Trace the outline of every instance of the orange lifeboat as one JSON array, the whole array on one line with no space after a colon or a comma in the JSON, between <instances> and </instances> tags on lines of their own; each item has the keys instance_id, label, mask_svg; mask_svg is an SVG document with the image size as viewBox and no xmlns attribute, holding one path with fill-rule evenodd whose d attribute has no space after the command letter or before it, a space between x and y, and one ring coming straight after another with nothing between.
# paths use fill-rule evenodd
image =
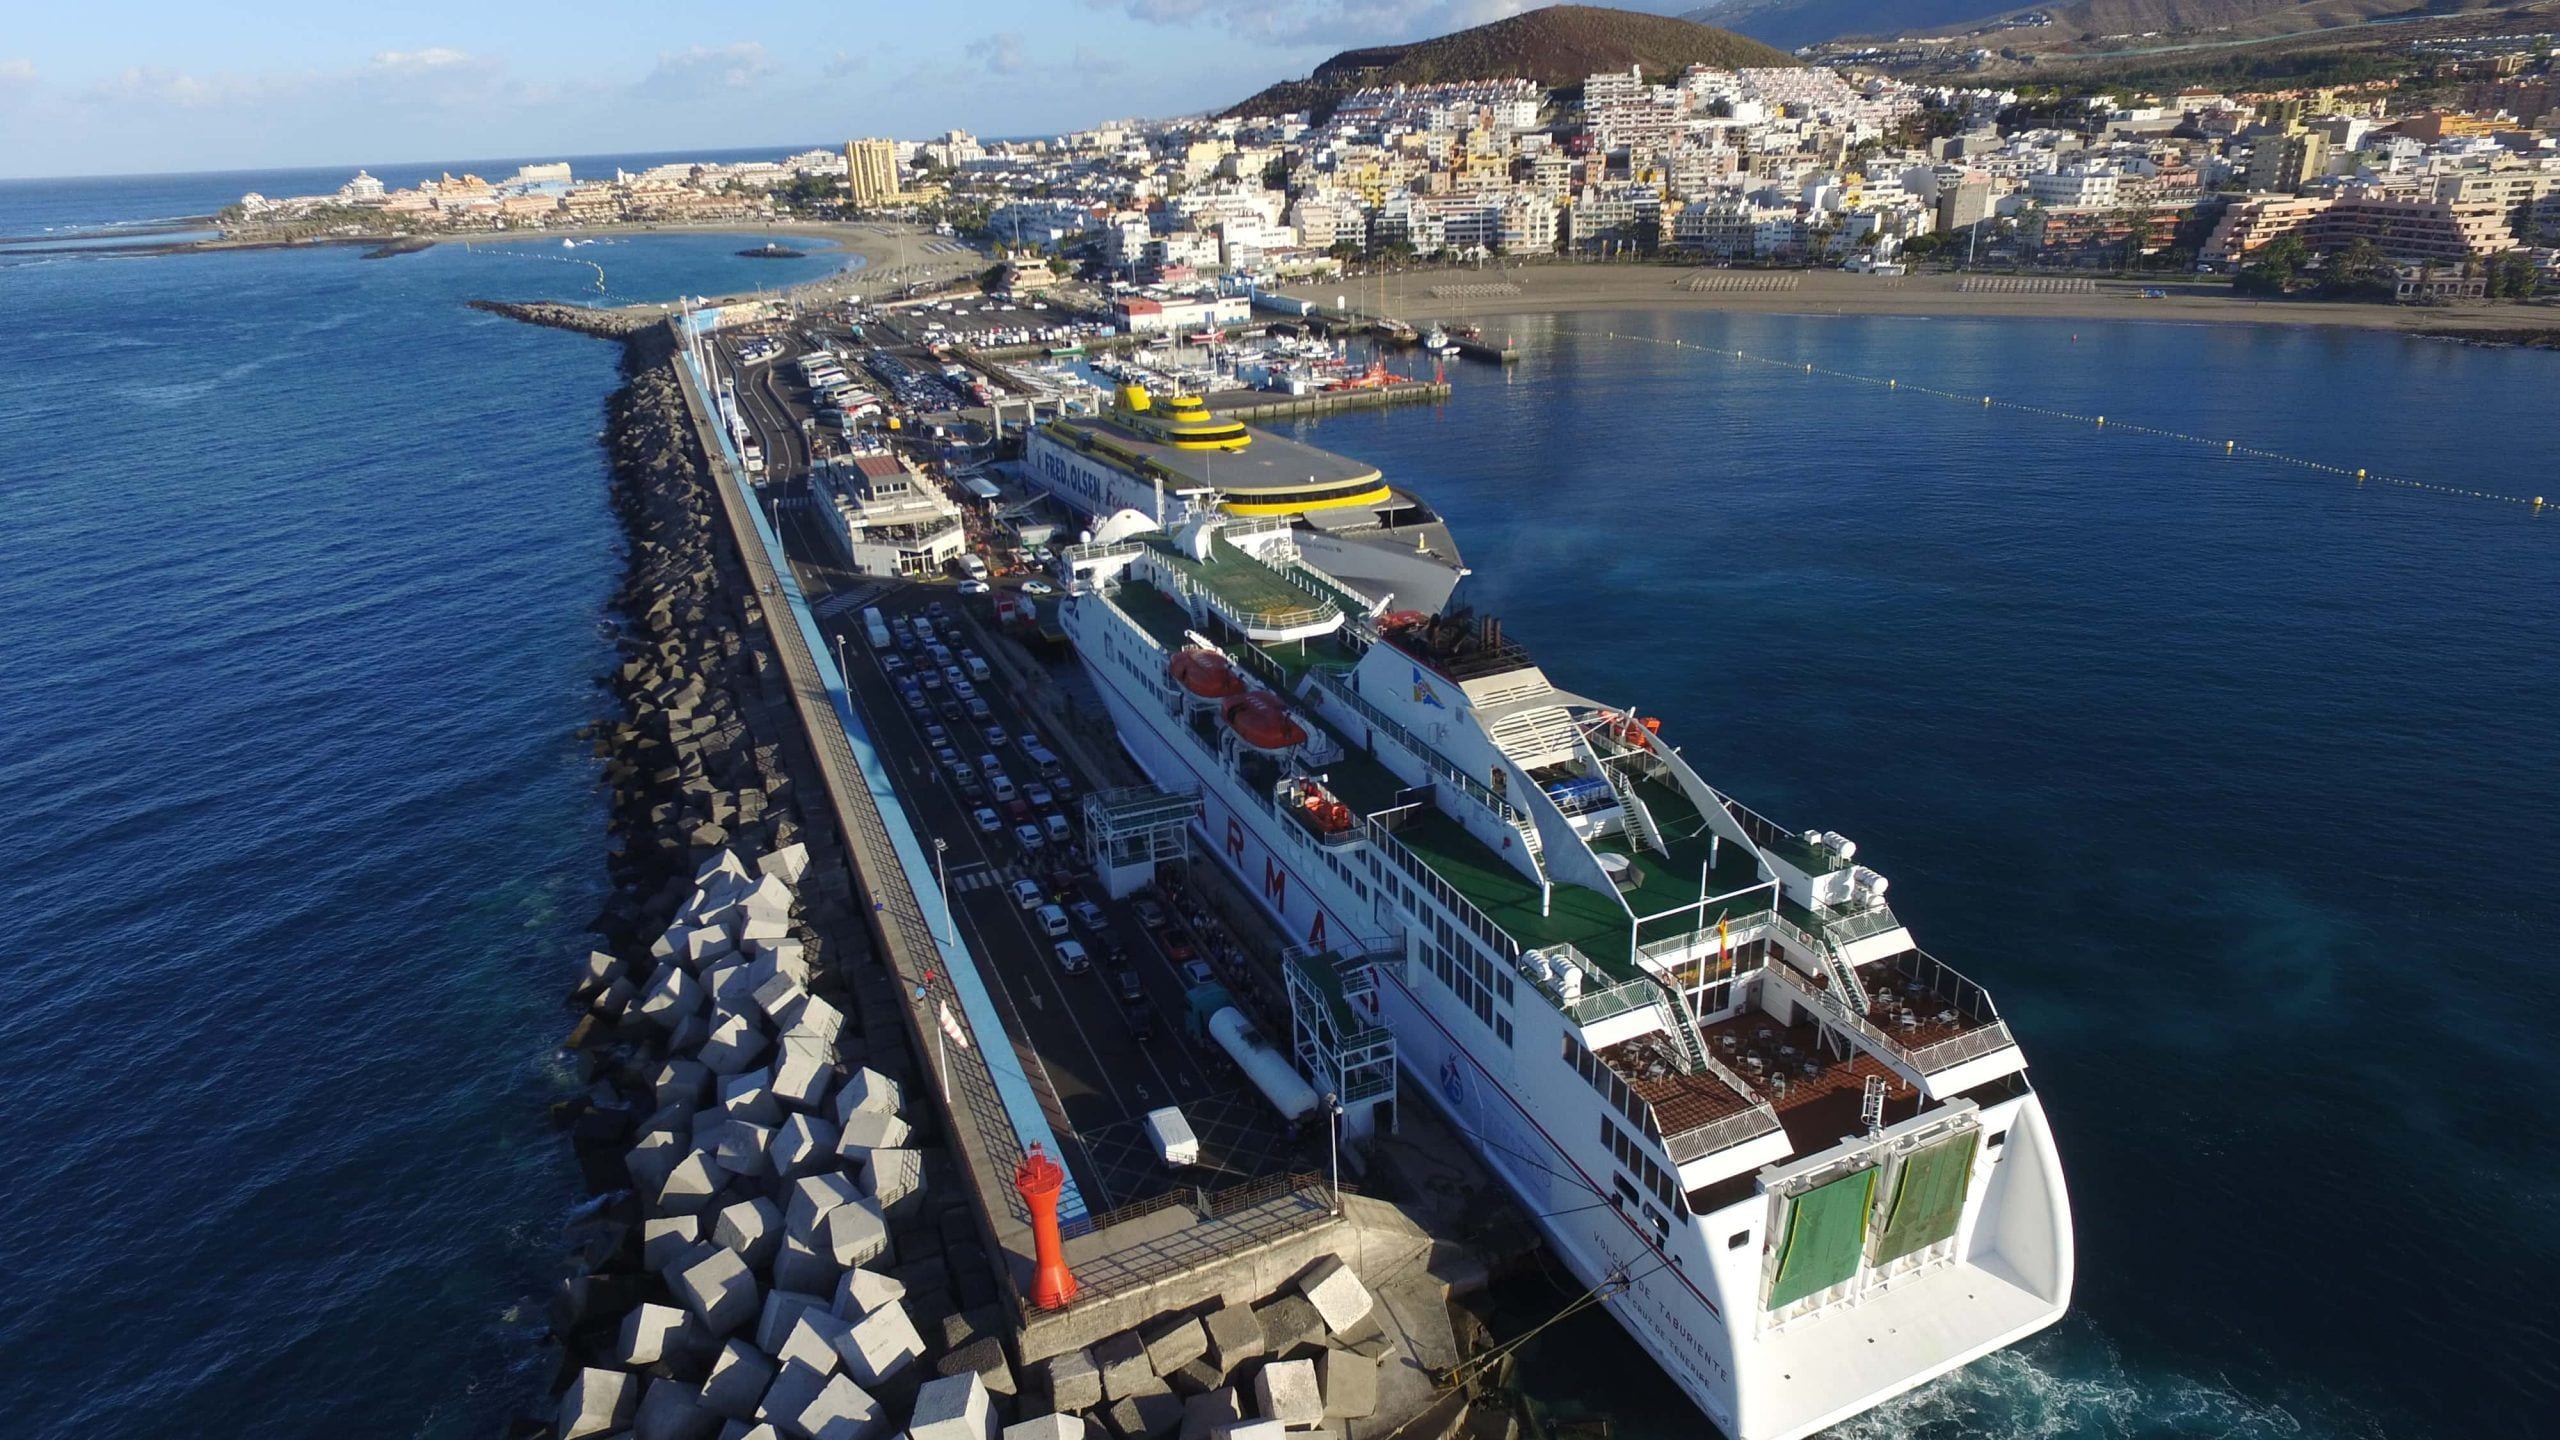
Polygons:
<instances>
[{"instance_id":1,"label":"orange lifeboat","mask_svg":"<svg viewBox=\"0 0 2560 1440\"><path fill-rule=\"evenodd\" d=\"M1247 687L1225 656L1196 647L1187 647L1177 652L1168 664L1173 678L1193 695L1205 699L1225 699L1242 695Z\"/></svg>"},{"instance_id":2,"label":"orange lifeboat","mask_svg":"<svg viewBox=\"0 0 2560 1440\"><path fill-rule=\"evenodd\" d=\"M1637 749L1649 749L1662 726L1658 717L1641 717L1609 713L1605 721L1609 734L1627 746Z\"/></svg>"},{"instance_id":3,"label":"orange lifeboat","mask_svg":"<svg viewBox=\"0 0 2560 1440\"><path fill-rule=\"evenodd\" d=\"M1228 699L1223 706L1223 718L1245 744L1264 751L1284 751L1305 743L1307 733L1290 715L1282 701L1267 692L1254 692Z\"/></svg>"},{"instance_id":4,"label":"orange lifeboat","mask_svg":"<svg viewBox=\"0 0 2560 1440\"><path fill-rule=\"evenodd\" d=\"M1380 629L1391 634L1421 626L1429 620L1428 613L1418 610L1406 609L1391 612L1382 617L1379 623Z\"/></svg>"}]
</instances>

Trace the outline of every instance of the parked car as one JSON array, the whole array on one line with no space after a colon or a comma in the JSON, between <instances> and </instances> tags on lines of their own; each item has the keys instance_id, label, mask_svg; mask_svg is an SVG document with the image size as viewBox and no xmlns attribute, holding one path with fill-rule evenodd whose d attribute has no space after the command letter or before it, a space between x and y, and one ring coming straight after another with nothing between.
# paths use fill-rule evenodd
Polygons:
<instances>
[{"instance_id":1,"label":"parked car","mask_svg":"<svg viewBox=\"0 0 2560 1440\"><path fill-rule=\"evenodd\" d=\"M1068 913L1061 907L1053 903L1043 905L1035 912L1036 920L1045 933L1053 937L1064 937L1072 933Z\"/></svg>"},{"instance_id":2,"label":"parked car","mask_svg":"<svg viewBox=\"0 0 2560 1440\"><path fill-rule=\"evenodd\" d=\"M969 579L961 581L957 588L959 593L965 596L975 596L988 594L992 588L987 581L976 579Z\"/></svg>"},{"instance_id":3,"label":"parked car","mask_svg":"<svg viewBox=\"0 0 2560 1440\"><path fill-rule=\"evenodd\" d=\"M1035 596L1047 596L1055 593L1055 587L1046 581L1035 577L1022 582L1020 588L1023 593Z\"/></svg>"},{"instance_id":4,"label":"parked car","mask_svg":"<svg viewBox=\"0 0 2560 1440\"><path fill-rule=\"evenodd\" d=\"M1045 893L1037 882L1027 879L1013 882L1012 893L1019 907L1026 911L1036 910L1045 903Z\"/></svg>"},{"instance_id":5,"label":"parked car","mask_svg":"<svg viewBox=\"0 0 2560 1440\"><path fill-rule=\"evenodd\" d=\"M1160 930L1166 925L1168 917L1162 907L1154 899L1141 899L1136 906L1136 914L1142 926L1151 932Z\"/></svg>"},{"instance_id":6,"label":"parked car","mask_svg":"<svg viewBox=\"0 0 2560 1440\"><path fill-rule=\"evenodd\" d=\"M1054 948L1061 969L1070 974L1085 973L1090 967L1090 961L1084 946L1074 939L1059 940Z\"/></svg>"},{"instance_id":7,"label":"parked car","mask_svg":"<svg viewBox=\"0 0 2560 1440\"><path fill-rule=\"evenodd\" d=\"M983 727L984 742L993 747L1002 747L1006 742L1006 732L1000 724L990 723Z\"/></svg>"},{"instance_id":8,"label":"parked car","mask_svg":"<svg viewBox=\"0 0 2560 1440\"><path fill-rule=\"evenodd\" d=\"M1089 899L1079 899L1070 907L1075 919L1089 929L1098 933L1108 929L1108 918L1099 906Z\"/></svg>"},{"instance_id":9,"label":"parked car","mask_svg":"<svg viewBox=\"0 0 2560 1440\"><path fill-rule=\"evenodd\" d=\"M1016 825L1014 832L1016 840L1026 854L1036 854L1044 848L1045 842L1041 832L1037 827L1028 823Z\"/></svg>"},{"instance_id":10,"label":"parked car","mask_svg":"<svg viewBox=\"0 0 2560 1440\"><path fill-rule=\"evenodd\" d=\"M1194 959L1178 967L1188 989L1216 983L1215 971L1204 961Z\"/></svg>"},{"instance_id":11,"label":"parked car","mask_svg":"<svg viewBox=\"0 0 2560 1440\"><path fill-rule=\"evenodd\" d=\"M979 831L990 834L999 833L1003 827L1003 822L996 812L990 808L981 807L973 812L973 819Z\"/></svg>"},{"instance_id":12,"label":"parked car","mask_svg":"<svg viewBox=\"0 0 2560 1440\"><path fill-rule=\"evenodd\" d=\"M1042 809L1052 808L1055 803L1055 794L1045 783L1035 782L1025 787L1024 796L1036 807Z\"/></svg>"}]
</instances>

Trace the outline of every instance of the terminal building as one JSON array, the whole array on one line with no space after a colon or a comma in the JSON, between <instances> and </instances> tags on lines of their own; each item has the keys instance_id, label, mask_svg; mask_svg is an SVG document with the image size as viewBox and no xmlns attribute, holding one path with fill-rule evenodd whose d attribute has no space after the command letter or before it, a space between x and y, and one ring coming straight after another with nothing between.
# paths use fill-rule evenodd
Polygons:
<instances>
[{"instance_id":1,"label":"terminal building","mask_svg":"<svg viewBox=\"0 0 2560 1440\"><path fill-rule=\"evenodd\" d=\"M870 576L939 575L967 549L961 507L893 455L867 452L823 462L815 478L818 503L833 516L826 533L851 567Z\"/></svg>"}]
</instances>

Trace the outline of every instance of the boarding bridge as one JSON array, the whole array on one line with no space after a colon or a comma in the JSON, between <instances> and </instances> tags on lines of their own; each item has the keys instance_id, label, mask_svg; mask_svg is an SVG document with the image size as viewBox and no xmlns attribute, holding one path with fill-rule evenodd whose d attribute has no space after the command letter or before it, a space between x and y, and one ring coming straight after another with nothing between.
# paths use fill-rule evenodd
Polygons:
<instances>
[{"instance_id":1,"label":"boarding bridge","mask_svg":"<svg viewBox=\"0 0 2560 1440\"><path fill-rule=\"evenodd\" d=\"M1087 794L1083 803L1085 845L1090 866L1112 898L1121 899L1153 882L1160 864L1188 860L1191 826L1200 805L1195 795L1169 792L1154 786L1135 786Z\"/></svg>"}]
</instances>

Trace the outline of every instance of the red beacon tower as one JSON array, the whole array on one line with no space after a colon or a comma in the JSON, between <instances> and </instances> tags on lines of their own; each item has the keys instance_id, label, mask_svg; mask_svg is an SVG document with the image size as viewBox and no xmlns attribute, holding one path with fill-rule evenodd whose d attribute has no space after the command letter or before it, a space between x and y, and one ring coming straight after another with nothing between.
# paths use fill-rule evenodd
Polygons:
<instances>
[{"instance_id":1,"label":"red beacon tower","mask_svg":"<svg viewBox=\"0 0 2560 1440\"><path fill-rule=\"evenodd\" d=\"M1018 1167L1013 1180L1031 1215L1035 1247L1035 1271L1030 1297L1032 1305L1043 1310L1061 1310L1075 1301L1079 1288L1065 1261L1058 1219L1058 1203L1065 1179L1063 1168L1045 1154L1043 1146L1035 1142Z\"/></svg>"}]
</instances>

